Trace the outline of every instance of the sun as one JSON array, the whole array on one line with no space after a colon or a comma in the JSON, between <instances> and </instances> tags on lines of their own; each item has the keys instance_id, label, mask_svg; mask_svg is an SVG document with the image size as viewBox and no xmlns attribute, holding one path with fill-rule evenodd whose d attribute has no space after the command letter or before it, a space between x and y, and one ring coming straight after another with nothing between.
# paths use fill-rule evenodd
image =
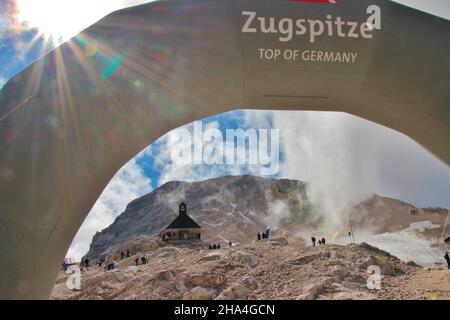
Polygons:
<instances>
[{"instance_id":1,"label":"sun","mask_svg":"<svg viewBox=\"0 0 450 320\"><path fill-rule=\"evenodd\" d=\"M16 0L19 12L18 19L28 27L37 29L41 35L57 44L67 41L83 29L102 17L105 13L105 2L99 1L75 0Z\"/></svg>"}]
</instances>

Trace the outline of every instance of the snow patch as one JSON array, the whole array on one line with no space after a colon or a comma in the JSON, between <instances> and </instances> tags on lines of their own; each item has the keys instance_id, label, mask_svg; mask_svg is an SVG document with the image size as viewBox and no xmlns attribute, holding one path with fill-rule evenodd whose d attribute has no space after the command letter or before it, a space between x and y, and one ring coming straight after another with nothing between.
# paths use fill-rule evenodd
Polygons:
<instances>
[{"instance_id":1,"label":"snow patch","mask_svg":"<svg viewBox=\"0 0 450 320\"><path fill-rule=\"evenodd\" d=\"M440 250L432 247L430 241L419 237L416 232L422 232L428 229L433 229L441 227L428 220L409 224L410 226L398 232L377 234L355 233L355 241L359 243L362 242L366 242L383 250L387 251L393 255L406 262L411 261L423 266L435 266L435 263L443 260ZM344 237L336 239L336 243L348 244L349 240L348 237Z\"/></svg>"}]
</instances>

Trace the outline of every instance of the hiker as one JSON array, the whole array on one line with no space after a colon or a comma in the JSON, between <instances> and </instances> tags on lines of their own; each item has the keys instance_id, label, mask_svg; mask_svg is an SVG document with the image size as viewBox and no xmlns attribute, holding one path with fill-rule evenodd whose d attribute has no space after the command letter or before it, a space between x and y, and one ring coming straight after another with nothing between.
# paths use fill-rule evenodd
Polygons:
<instances>
[{"instance_id":1,"label":"hiker","mask_svg":"<svg viewBox=\"0 0 450 320\"><path fill-rule=\"evenodd\" d=\"M221 249L221 245L219 243L217 247L219 249Z\"/></svg>"},{"instance_id":2,"label":"hiker","mask_svg":"<svg viewBox=\"0 0 450 320\"><path fill-rule=\"evenodd\" d=\"M129 258L130 256L130 251L131 250L127 249L126 257Z\"/></svg>"},{"instance_id":3,"label":"hiker","mask_svg":"<svg viewBox=\"0 0 450 320\"><path fill-rule=\"evenodd\" d=\"M84 264L87 269L89 266L89 259L86 258L84 261Z\"/></svg>"},{"instance_id":4,"label":"hiker","mask_svg":"<svg viewBox=\"0 0 450 320\"><path fill-rule=\"evenodd\" d=\"M321 246L322 242L319 238L318 243L319 246L320 244Z\"/></svg>"},{"instance_id":5,"label":"hiker","mask_svg":"<svg viewBox=\"0 0 450 320\"><path fill-rule=\"evenodd\" d=\"M325 245L326 243L325 239L326 238L322 237L322 244Z\"/></svg>"},{"instance_id":6,"label":"hiker","mask_svg":"<svg viewBox=\"0 0 450 320\"><path fill-rule=\"evenodd\" d=\"M266 236L264 232L262 234L262 238L263 240L266 239Z\"/></svg>"},{"instance_id":7,"label":"hiker","mask_svg":"<svg viewBox=\"0 0 450 320\"><path fill-rule=\"evenodd\" d=\"M123 260L125 255L125 254L122 250L121 255L121 260Z\"/></svg>"},{"instance_id":8,"label":"hiker","mask_svg":"<svg viewBox=\"0 0 450 320\"><path fill-rule=\"evenodd\" d=\"M209 246L209 250L212 250L212 247L210 243Z\"/></svg>"},{"instance_id":9,"label":"hiker","mask_svg":"<svg viewBox=\"0 0 450 320\"><path fill-rule=\"evenodd\" d=\"M450 269L450 257L447 251L444 256L444 258L446 261L448 265L448 269Z\"/></svg>"},{"instance_id":10,"label":"hiker","mask_svg":"<svg viewBox=\"0 0 450 320\"><path fill-rule=\"evenodd\" d=\"M213 249L217 249L217 247L215 243L213 245Z\"/></svg>"},{"instance_id":11,"label":"hiker","mask_svg":"<svg viewBox=\"0 0 450 320\"><path fill-rule=\"evenodd\" d=\"M311 240L313 244L314 247L316 244L316 239L313 235L311 238Z\"/></svg>"},{"instance_id":12,"label":"hiker","mask_svg":"<svg viewBox=\"0 0 450 320\"><path fill-rule=\"evenodd\" d=\"M139 265L139 257L136 257L135 260L136 267L137 266Z\"/></svg>"},{"instance_id":13,"label":"hiker","mask_svg":"<svg viewBox=\"0 0 450 320\"><path fill-rule=\"evenodd\" d=\"M230 248L232 245L232 241L230 239L229 244Z\"/></svg>"},{"instance_id":14,"label":"hiker","mask_svg":"<svg viewBox=\"0 0 450 320\"><path fill-rule=\"evenodd\" d=\"M262 240L261 239L261 234L259 233L258 232L257 237L258 241Z\"/></svg>"},{"instance_id":15,"label":"hiker","mask_svg":"<svg viewBox=\"0 0 450 320\"><path fill-rule=\"evenodd\" d=\"M113 270L115 269L116 265L115 261L113 258L111 262L108 266L108 271Z\"/></svg>"},{"instance_id":16,"label":"hiker","mask_svg":"<svg viewBox=\"0 0 450 320\"><path fill-rule=\"evenodd\" d=\"M142 256L141 259L142 265L143 265L147 264L147 260L146 256Z\"/></svg>"}]
</instances>

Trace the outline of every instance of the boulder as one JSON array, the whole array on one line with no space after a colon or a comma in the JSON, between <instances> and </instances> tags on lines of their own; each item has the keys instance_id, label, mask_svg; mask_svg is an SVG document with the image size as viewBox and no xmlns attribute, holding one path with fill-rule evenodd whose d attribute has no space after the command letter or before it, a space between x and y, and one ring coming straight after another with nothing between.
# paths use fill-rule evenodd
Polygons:
<instances>
[{"instance_id":1,"label":"boulder","mask_svg":"<svg viewBox=\"0 0 450 320\"><path fill-rule=\"evenodd\" d=\"M334 279L330 277L324 277L326 278L321 278L312 282L304 287L303 293L297 297L297 300L314 300L319 293L326 287L330 286L333 283Z\"/></svg>"},{"instance_id":2,"label":"boulder","mask_svg":"<svg viewBox=\"0 0 450 320\"><path fill-rule=\"evenodd\" d=\"M169 270L164 270L166 271L162 271L157 274L157 278L163 280L168 281L172 281L176 278L175 277L173 272Z\"/></svg>"},{"instance_id":3,"label":"boulder","mask_svg":"<svg viewBox=\"0 0 450 320\"><path fill-rule=\"evenodd\" d=\"M177 256L177 251L175 248L171 247L162 247L164 248L160 248L153 253L152 256L154 258L176 258Z\"/></svg>"},{"instance_id":4,"label":"boulder","mask_svg":"<svg viewBox=\"0 0 450 320\"><path fill-rule=\"evenodd\" d=\"M241 280L241 284L242 284L252 290L256 290L259 286L258 282L256 280L253 276L246 276Z\"/></svg>"},{"instance_id":5,"label":"boulder","mask_svg":"<svg viewBox=\"0 0 450 320\"><path fill-rule=\"evenodd\" d=\"M419 265L413 261L409 261L405 264L412 267L422 268L420 267L423 267Z\"/></svg>"},{"instance_id":6,"label":"boulder","mask_svg":"<svg viewBox=\"0 0 450 320\"><path fill-rule=\"evenodd\" d=\"M322 285L318 283L314 283L307 285L304 289L302 294L297 297L298 300L314 300L316 296L320 291L322 289Z\"/></svg>"},{"instance_id":7,"label":"boulder","mask_svg":"<svg viewBox=\"0 0 450 320\"><path fill-rule=\"evenodd\" d=\"M313 261L322 257L324 253L320 252L313 252L315 253L307 254L301 254L298 256L289 260L288 262L291 264L298 265L302 265L307 264Z\"/></svg>"},{"instance_id":8,"label":"boulder","mask_svg":"<svg viewBox=\"0 0 450 320\"><path fill-rule=\"evenodd\" d=\"M205 272L201 273L195 274L189 276L190 283L191 283L195 286L199 286L207 288L210 287L217 287L221 285L224 281L225 280L223 276L222 275L210 272Z\"/></svg>"},{"instance_id":9,"label":"boulder","mask_svg":"<svg viewBox=\"0 0 450 320\"><path fill-rule=\"evenodd\" d=\"M377 300L376 296L370 293L363 291L358 290L350 289L338 283L333 283L332 286L336 292L327 297L333 300Z\"/></svg>"},{"instance_id":10,"label":"boulder","mask_svg":"<svg viewBox=\"0 0 450 320\"><path fill-rule=\"evenodd\" d=\"M288 243L287 239L281 237L279 238L271 238L269 241L270 244L275 245L285 246L289 244Z\"/></svg>"},{"instance_id":11,"label":"boulder","mask_svg":"<svg viewBox=\"0 0 450 320\"><path fill-rule=\"evenodd\" d=\"M369 256L369 257L365 259L362 262L361 259L358 263L358 268L362 271L366 272L368 267L372 265L376 265L377 263L377 261L375 257L373 256Z\"/></svg>"},{"instance_id":12,"label":"boulder","mask_svg":"<svg viewBox=\"0 0 450 320\"><path fill-rule=\"evenodd\" d=\"M366 259L361 263L358 266L359 269L365 272L367 272L369 266L374 265L379 267L381 272L381 275L394 276L400 275L404 272L398 268L395 267L392 262L389 258L383 255L378 255L376 256L371 256Z\"/></svg>"},{"instance_id":13,"label":"boulder","mask_svg":"<svg viewBox=\"0 0 450 320\"><path fill-rule=\"evenodd\" d=\"M335 294L332 295L332 299L335 300L377 300L377 298L375 295L361 291L353 290L346 290L348 291L339 292Z\"/></svg>"},{"instance_id":14,"label":"boulder","mask_svg":"<svg viewBox=\"0 0 450 320\"><path fill-rule=\"evenodd\" d=\"M238 283L229 288L224 290L216 299L219 300L230 300L246 298L252 291L251 289L243 285Z\"/></svg>"},{"instance_id":15,"label":"boulder","mask_svg":"<svg viewBox=\"0 0 450 320\"><path fill-rule=\"evenodd\" d=\"M246 276L237 283L226 289L215 299L220 300L227 300L247 298L250 293L257 289L259 285L254 277L250 276Z\"/></svg>"},{"instance_id":16,"label":"boulder","mask_svg":"<svg viewBox=\"0 0 450 320\"><path fill-rule=\"evenodd\" d=\"M199 262L214 261L219 260L225 257L223 252L216 252L212 251L214 252L209 252L204 256L197 261Z\"/></svg>"},{"instance_id":17,"label":"boulder","mask_svg":"<svg viewBox=\"0 0 450 320\"><path fill-rule=\"evenodd\" d=\"M235 261L248 266L252 268L257 266L259 263L259 258L255 254L243 252L241 251L236 251L231 254L230 258Z\"/></svg>"},{"instance_id":18,"label":"boulder","mask_svg":"<svg viewBox=\"0 0 450 320\"><path fill-rule=\"evenodd\" d=\"M198 286L193 288L189 291L183 294L183 300L210 300L214 294L215 292L214 290L208 289Z\"/></svg>"},{"instance_id":19,"label":"boulder","mask_svg":"<svg viewBox=\"0 0 450 320\"><path fill-rule=\"evenodd\" d=\"M357 245L359 246L359 247L375 253L383 255L390 257L391 257L391 254L388 252L380 249L376 247L370 245L364 242Z\"/></svg>"},{"instance_id":20,"label":"boulder","mask_svg":"<svg viewBox=\"0 0 450 320\"><path fill-rule=\"evenodd\" d=\"M179 291L185 291L189 289L192 285L189 278L186 274L181 274L176 281L175 286L175 288Z\"/></svg>"},{"instance_id":21,"label":"boulder","mask_svg":"<svg viewBox=\"0 0 450 320\"><path fill-rule=\"evenodd\" d=\"M367 279L369 275L365 276L359 273L348 273L350 274L346 276L346 280L350 280L349 281L361 284L365 284L367 283Z\"/></svg>"},{"instance_id":22,"label":"boulder","mask_svg":"<svg viewBox=\"0 0 450 320\"><path fill-rule=\"evenodd\" d=\"M332 267L330 272L332 277L334 277L341 280L342 279L346 277L349 273L345 267L341 265L336 265Z\"/></svg>"}]
</instances>

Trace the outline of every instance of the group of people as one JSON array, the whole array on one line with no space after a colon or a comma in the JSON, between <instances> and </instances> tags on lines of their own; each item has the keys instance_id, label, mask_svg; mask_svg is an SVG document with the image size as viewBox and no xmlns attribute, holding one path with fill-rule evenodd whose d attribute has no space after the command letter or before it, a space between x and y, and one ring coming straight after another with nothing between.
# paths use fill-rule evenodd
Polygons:
<instances>
[{"instance_id":1,"label":"group of people","mask_svg":"<svg viewBox=\"0 0 450 320\"><path fill-rule=\"evenodd\" d=\"M263 234L258 233L257 235L257 239L258 241L263 240L269 239L269 234L265 232L261 233Z\"/></svg>"},{"instance_id":2,"label":"group of people","mask_svg":"<svg viewBox=\"0 0 450 320\"><path fill-rule=\"evenodd\" d=\"M220 243L216 245L215 242L212 246L210 243L209 248L209 250L221 249L221 247Z\"/></svg>"},{"instance_id":3,"label":"group of people","mask_svg":"<svg viewBox=\"0 0 450 320\"><path fill-rule=\"evenodd\" d=\"M104 266L104 271L108 271L116 269L116 261L110 254L105 257L102 257L98 262L98 266L100 267ZM124 257L129 258L131 254L129 249L127 249L126 254L123 250L120 255L121 260L125 259L126 258ZM84 266L87 267L89 266L89 260L85 258L84 262Z\"/></svg>"},{"instance_id":4,"label":"group of people","mask_svg":"<svg viewBox=\"0 0 450 320\"><path fill-rule=\"evenodd\" d=\"M99 268L100 267L104 266L105 271L108 271L116 269L116 262L114 258L110 255L108 255L105 257L100 259L98 263ZM144 265L148 264L148 260L147 256L143 255L145 256L135 258L135 265L138 266L140 262L143 266ZM120 254L120 259L123 260L130 257L131 255L130 251L128 248L125 253L123 250ZM89 264L89 260L85 259L83 263L83 264L86 268Z\"/></svg>"},{"instance_id":5,"label":"group of people","mask_svg":"<svg viewBox=\"0 0 450 320\"><path fill-rule=\"evenodd\" d=\"M126 254L123 252L122 250L121 255L121 259L122 261L125 257L125 254L126 256L126 258L129 258L130 257L130 253L129 249L127 249Z\"/></svg>"},{"instance_id":6,"label":"group of people","mask_svg":"<svg viewBox=\"0 0 450 320\"><path fill-rule=\"evenodd\" d=\"M316 240L319 246L320 245L325 245L326 243L326 241L324 237L323 237L317 241L316 237L312 236L311 239L313 246L316 246Z\"/></svg>"},{"instance_id":7,"label":"group of people","mask_svg":"<svg viewBox=\"0 0 450 320\"><path fill-rule=\"evenodd\" d=\"M89 266L90 261L89 260L87 257L86 259L83 260L85 261L81 261L80 264L80 268L88 268Z\"/></svg>"},{"instance_id":8,"label":"group of people","mask_svg":"<svg viewBox=\"0 0 450 320\"><path fill-rule=\"evenodd\" d=\"M109 255L104 258L101 258L98 263L99 268L100 267L104 266L104 270L107 271L114 270L116 267L116 261L110 256L112 255Z\"/></svg>"},{"instance_id":9,"label":"group of people","mask_svg":"<svg viewBox=\"0 0 450 320\"><path fill-rule=\"evenodd\" d=\"M98 266L100 267L104 266L103 267L105 270L106 271L114 270L116 267L116 262L112 256L110 255L108 255L104 258L100 258L100 259L98 262ZM86 263L86 262L87 258L85 261L85 265ZM88 262L89 264L89 259Z\"/></svg>"},{"instance_id":10,"label":"group of people","mask_svg":"<svg viewBox=\"0 0 450 320\"><path fill-rule=\"evenodd\" d=\"M148 264L148 259L145 255L141 257L139 258L140 257L136 257L134 261L135 261L135 265L138 266L139 264L139 260L140 260L142 265L144 265Z\"/></svg>"}]
</instances>

